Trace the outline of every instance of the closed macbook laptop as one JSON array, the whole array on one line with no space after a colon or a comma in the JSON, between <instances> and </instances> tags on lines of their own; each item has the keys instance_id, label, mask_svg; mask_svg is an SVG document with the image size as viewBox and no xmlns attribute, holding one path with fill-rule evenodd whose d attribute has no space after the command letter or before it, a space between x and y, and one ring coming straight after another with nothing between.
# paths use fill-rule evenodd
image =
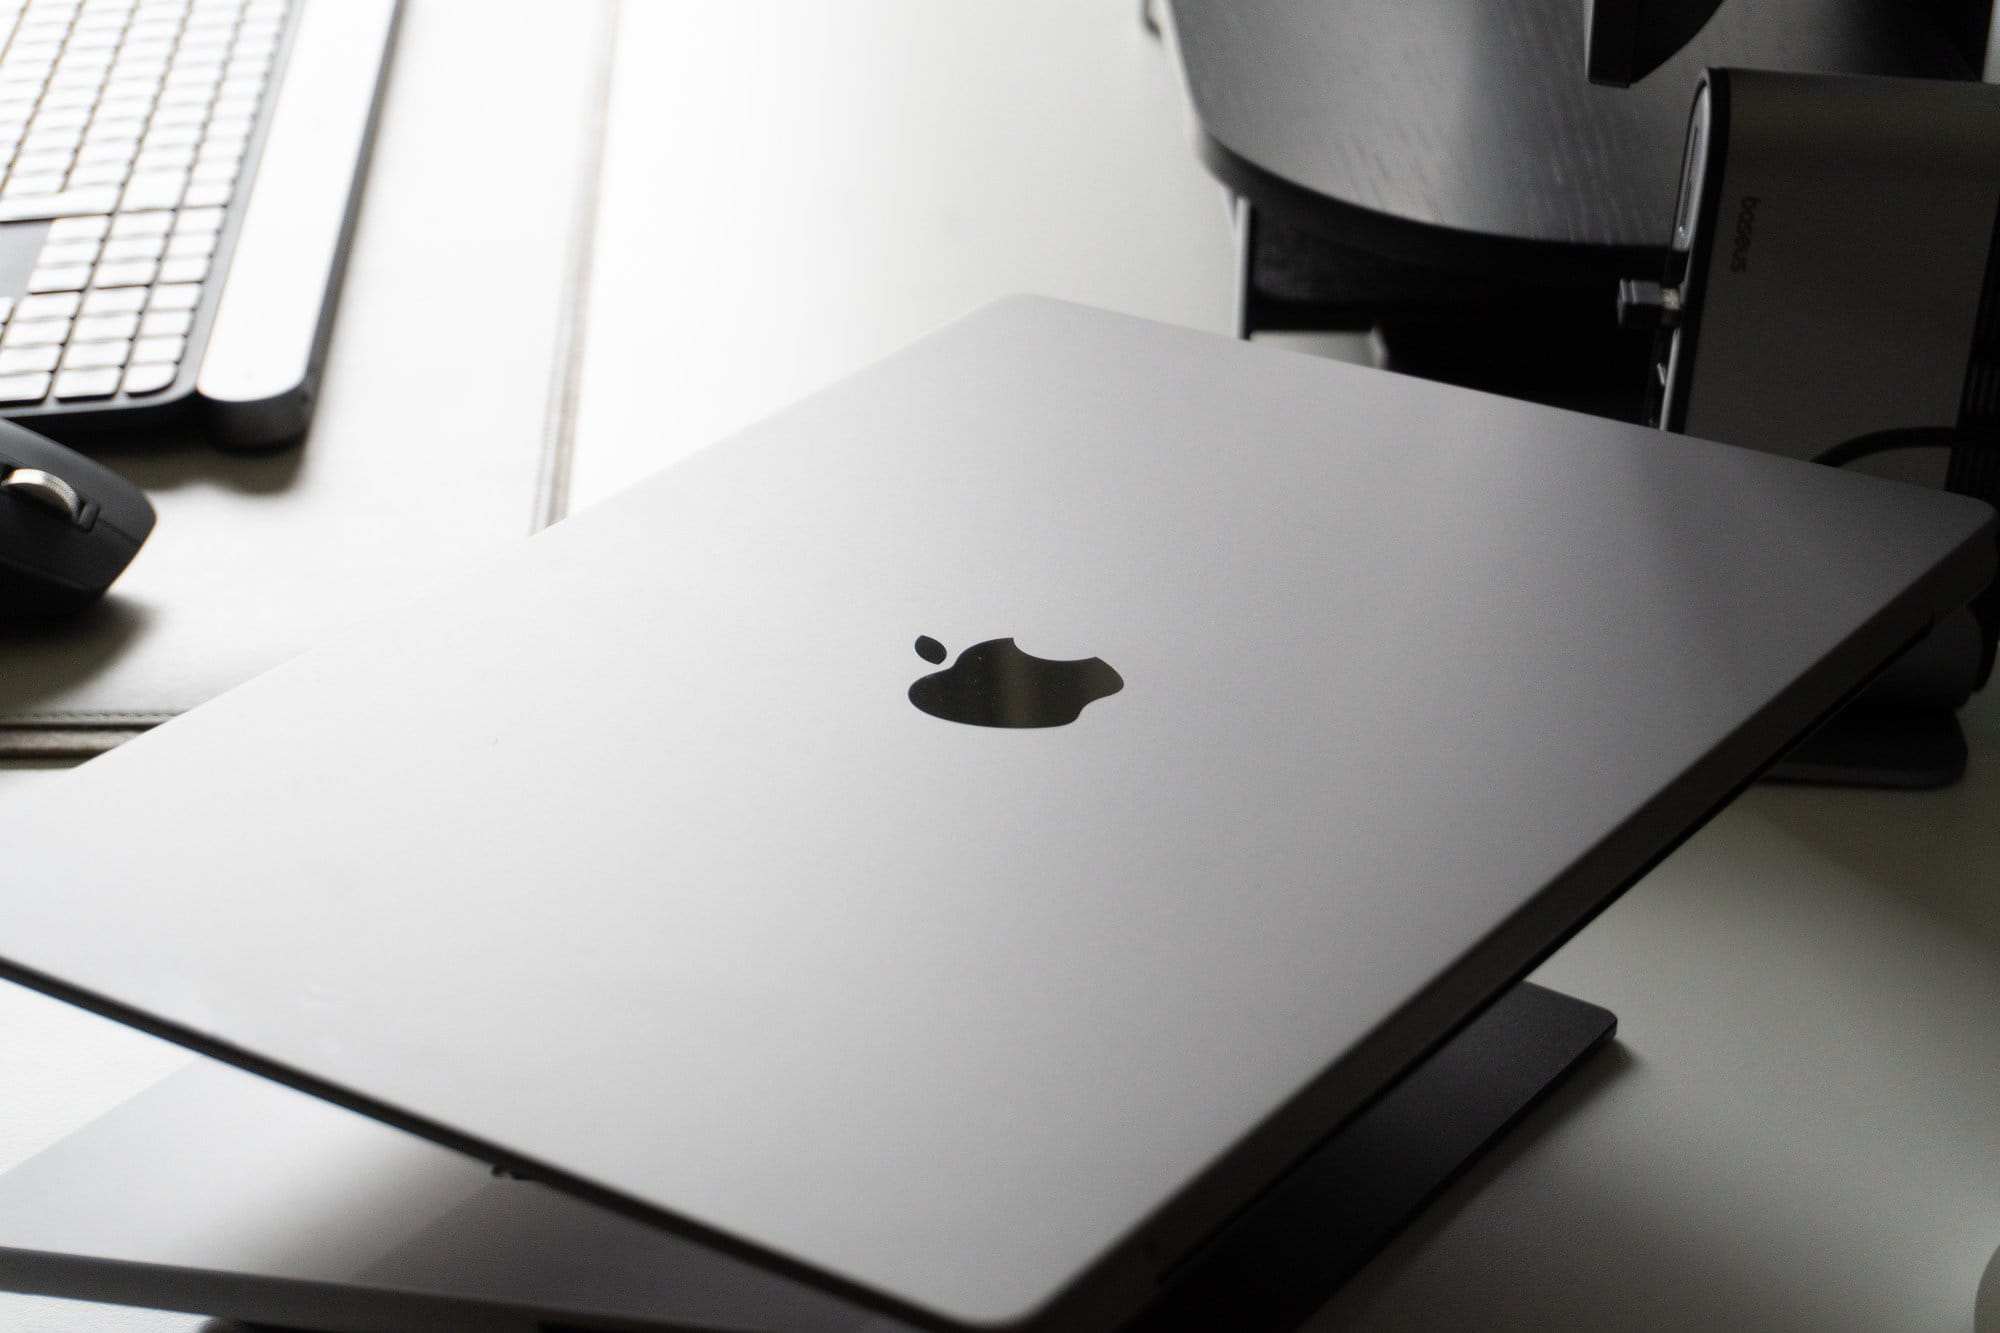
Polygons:
<instances>
[{"instance_id":1,"label":"closed macbook laptop","mask_svg":"<svg viewBox=\"0 0 2000 1333\"><path fill-rule=\"evenodd\" d=\"M1581 924L1992 573L1993 513L1972 501L1046 301L997 304L453 581L8 805L0 941L5 974L477 1156L597 1205L921 1327L1103 1328L1133 1313L1177 1260Z\"/></svg>"}]
</instances>

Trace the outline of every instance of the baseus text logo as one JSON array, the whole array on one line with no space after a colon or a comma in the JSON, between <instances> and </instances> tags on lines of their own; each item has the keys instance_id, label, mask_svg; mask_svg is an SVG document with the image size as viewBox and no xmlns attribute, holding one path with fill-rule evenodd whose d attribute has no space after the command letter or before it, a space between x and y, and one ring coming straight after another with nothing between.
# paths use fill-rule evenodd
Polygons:
<instances>
[{"instance_id":1,"label":"baseus text logo","mask_svg":"<svg viewBox=\"0 0 2000 1333\"><path fill-rule=\"evenodd\" d=\"M1755 223L1755 213L1760 201L1759 196L1744 196L1741 200L1735 226L1733 251L1731 256L1730 271L1736 273L1747 271L1749 249L1752 241Z\"/></svg>"}]
</instances>

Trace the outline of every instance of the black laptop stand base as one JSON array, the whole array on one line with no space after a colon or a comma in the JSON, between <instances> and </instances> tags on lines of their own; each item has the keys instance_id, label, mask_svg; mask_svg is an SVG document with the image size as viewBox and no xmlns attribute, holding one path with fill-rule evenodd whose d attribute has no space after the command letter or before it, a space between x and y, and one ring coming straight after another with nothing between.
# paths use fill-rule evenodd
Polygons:
<instances>
[{"instance_id":1,"label":"black laptop stand base","mask_svg":"<svg viewBox=\"0 0 2000 1333\"><path fill-rule=\"evenodd\" d=\"M1783 784L1926 790L1952 786L1963 777L1970 753L1957 714L1947 710L1895 710L1855 707L1836 715L1790 752L1764 776L1766 781Z\"/></svg>"},{"instance_id":2,"label":"black laptop stand base","mask_svg":"<svg viewBox=\"0 0 2000 1333\"><path fill-rule=\"evenodd\" d=\"M1340 1131L1187 1262L1153 1305L1123 1333L1288 1333L1299 1326L1512 1128L1612 1039L1617 1021L1610 1011L1529 983L1520 982Z\"/></svg>"}]
</instances>

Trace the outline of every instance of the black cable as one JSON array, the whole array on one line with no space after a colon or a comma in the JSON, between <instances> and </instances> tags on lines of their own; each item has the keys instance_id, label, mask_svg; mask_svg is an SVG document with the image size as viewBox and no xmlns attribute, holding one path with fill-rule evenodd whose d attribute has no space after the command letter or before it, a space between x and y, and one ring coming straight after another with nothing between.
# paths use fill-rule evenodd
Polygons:
<instances>
[{"instance_id":1,"label":"black cable","mask_svg":"<svg viewBox=\"0 0 2000 1333\"><path fill-rule=\"evenodd\" d=\"M1882 453L1913 448L1949 448L1963 445L1988 443L1995 438L1990 432L1956 426L1924 426L1887 429L1868 433L1844 441L1815 456L1811 461L1829 466L1843 467L1860 459Z\"/></svg>"}]
</instances>

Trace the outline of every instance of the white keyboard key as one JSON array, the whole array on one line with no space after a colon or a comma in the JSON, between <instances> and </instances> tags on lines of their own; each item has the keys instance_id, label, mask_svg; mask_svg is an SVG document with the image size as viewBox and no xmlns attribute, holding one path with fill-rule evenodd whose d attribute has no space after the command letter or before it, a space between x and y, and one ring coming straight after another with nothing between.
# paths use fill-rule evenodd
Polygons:
<instances>
[{"instance_id":1,"label":"white keyboard key","mask_svg":"<svg viewBox=\"0 0 2000 1333\"><path fill-rule=\"evenodd\" d=\"M174 336L138 340L132 347L131 360L135 363L179 363L185 351L186 338Z\"/></svg>"},{"instance_id":2,"label":"white keyboard key","mask_svg":"<svg viewBox=\"0 0 2000 1333\"><path fill-rule=\"evenodd\" d=\"M123 383L124 392L135 397L159 392L174 384L179 368L171 363L159 362L133 365L126 373Z\"/></svg>"},{"instance_id":3,"label":"white keyboard key","mask_svg":"<svg viewBox=\"0 0 2000 1333\"><path fill-rule=\"evenodd\" d=\"M80 110L93 114L101 101L102 73L82 72L60 73L51 80L38 105L44 111L63 111Z\"/></svg>"},{"instance_id":4,"label":"white keyboard key","mask_svg":"<svg viewBox=\"0 0 2000 1333\"><path fill-rule=\"evenodd\" d=\"M116 188L124 183L130 172L130 166L122 161L84 162L70 173L66 183L69 188L97 186Z\"/></svg>"},{"instance_id":5,"label":"white keyboard key","mask_svg":"<svg viewBox=\"0 0 2000 1333\"><path fill-rule=\"evenodd\" d=\"M50 89L41 99L40 106L44 108L62 110L77 108L88 110L96 108L101 98L97 79L86 76L74 76L52 82Z\"/></svg>"},{"instance_id":6,"label":"white keyboard key","mask_svg":"<svg viewBox=\"0 0 2000 1333\"><path fill-rule=\"evenodd\" d=\"M0 322L4 322L13 312L15 302L9 298L0 297Z\"/></svg>"},{"instance_id":7,"label":"white keyboard key","mask_svg":"<svg viewBox=\"0 0 2000 1333\"><path fill-rule=\"evenodd\" d=\"M70 342L62 362L62 368L66 370L109 368L123 368L129 358L131 344L123 341L86 343Z\"/></svg>"},{"instance_id":8,"label":"white keyboard key","mask_svg":"<svg viewBox=\"0 0 2000 1333\"><path fill-rule=\"evenodd\" d=\"M121 205L124 210L171 209L180 203L187 186L187 175L183 170L134 174L126 186Z\"/></svg>"},{"instance_id":9,"label":"white keyboard key","mask_svg":"<svg viewBox=\"0 0 2000 1333\"><path fill-rule=\"evenodd\" d=\"M0 198L0 223L29 220L50 219L89 214L110 214L116 207L120 193L116 188L85 187L55 195L12 199Z\"/></svg>"},{"instance_id":10,"label":"white keyboard key","mask_svg":"<svg viewBox=\"0 0 2000 1333\"><path fill-rule=\"evenodd\" d=\"M93 216L64 218L51 223L47 238L54 243L80 240L101 240L109 230L110 222L109 216Z\"/></svg>"},{"instance_id":11,"label":"white keyboard key","mask_svg":"<svg viewBox=\"0 0 2000 1333\"><path fill-rule=\"evenodd\" d=\"M86 132L85 142L95 142L111 139L128 140L135 145L143 135L154 104L150 97L107 100L101 106L98 117Z\"/></svg>"},{"instance_id":12,"label":"white keyboard key","mask_svg":"<svg viewBox=\"0 0 2000 1333\"><path fill-rule=\"evenodd\" d=\"M146 309L153 311L191 311L199 306L202 289L199 285L183 284L179 285L164 285L153 288Z\"/></svg>"},{"instance_id":13,"label":"white keyboard key","mask_svg":"<svg viewBox=\"0 0 2000 1333\"><path fill-rule=\"evenodd\" d=\"M59 176L68 171L74 162L74 155L67 152L38 152L21 154L15 161L10 171L13 177L39 178L52 175ZM61 181L57 180L56 189L61 189Z\"/></svg>"},{"instance_id":14,"label":"white keyboard key","mask_svg":"<svg viewBox=\"0 0 2000 1333\"><path fill-rule=\"evenodd\" d=\"M66 319L77 315L81 298L75 291L24 297L16 307L13 315L19 320Z\"/></svg>"},{"instance_id":15,"label":"white keyboard key","mask_svg":"<svg viewBox=\"0 0 2000 1333\"><path fill-rule=\"evenodd\" d=\"M210 260L198 258L168 260L159 267L158 281L165 283L200 283L207 279L210 268Z\"/></svg>"},{"instance_id":16,"label":"white keyboard key","mask_svg":"<svg viewBox=\"0 0 2000 1333\"><path fill-rule=\"evenodd\" d=\"M80 129L88 125L92 118L90 110L71 107L49 107L45 102L30 124L31 129L59 130L72 128Z\"/></svg>"},{"instance_id":17,"label":"white keyboard key","mask_svg":"<svg viewBox=\"0 0 2000 1333\"><path fill-rule=\"evenodd\" d=\"M191 174L191 180L196 184L231 183L236 179L239 173L239 162L234 159L222 159L195 165Z\"/></svg>"},{"instance_id":18,"label":"white keyboard key","mask_svg":"<svg viewBox=\"0 0 2000 1333\"><path fill-rule=\"evenodd\" d=\"M77 152L78 163L115 163L123 165L129 165L138 153L138 138L108 133L100 136L88 136Z\"/></svg>"},{"instance_id":19,"label":"white keyboard key","mask_svg":"<svg viewBox=\"0 0 2000 1333\"><path fill-rule=\"evenodd\" d=\"M109 73L106 86L119 99L141 98L153 98L164 79L166 64L164 57L146 54L144 48L129 47L121 51L119 59Z\"/></svg>"},{"instance_id":20,"label":"white keyboard key","mask_svg":"<svg viewBox=\"0 0 2000 1333\"><path fill-rule=\"evenodd\" d=\"M127 59L122 56L120 60L108 73L105 88L106 101L137 109L122 113L142 120L150 116L165 77L164 62Z\"/></svg>"},{"instance_id":21,"label":"white keyboard key","mask_svg":"<svg viewBox=\"0 0 2000 1333\"><path fill-rule=\"evenodd\" d=\"M45 198L60 194L64 187L64 171L10 175L4 190L0 190L0 199L21 200L31 197Z\"/></svg>"},{"instance_id":22,"label":"white keyboard key","mask_svg":"<svg viewBox=\"0 0 2000 1333\"><path fill-rule=\"evenodd\" d=\"M222 208L183 209L177 216L173 229L176 236L199 234L213 235L219 231L226 215Z\"/></svg>"},{"instance_id":23,"label":"white keyboard key","mask_svg":"<svg viewBox=\"0 0 2000 1333\"><path fill-rule=\"evenodd\" d=\"M165 252L166 256L173 259L192 258L208 258L212 256L219 240L215 232L181 233L177 227L176 233L168 243Z\"/></svg>"},{"instance_id":24,"label":"white keyboard key","mask_svg":"<svg viewBox=\"0 0 2000 1333\"><path fill-rule=\"evenodd\" d=\"M212 87L221 81L226 67L226 57L212 48L192 49L182 45L171 62L166 83L166 87Z\"/></svg>"},{"instance_id":25,"label":"white keyboard key","mask_svg":"<svg viewBox=\"0 0 2000 1333\"><path fill-rule=\"evenodd\" d=\"M38 258L38 265L44 267L81 264L87 265L95 261L99 247L97 241L82 241L56 242L45 243Z\"/></svg>"},{"instance_id":26,"label":"white keyboard key","mask_svg":"<svg viewBox=\"0 0 2000 1333\"><path fill-rule=\"evenodd\" d=\"M137 237L164 236L172 229L175 215L170 212L155 211L136 213L122 213L111 224L109 234L114 239Z\"/></svg>"},{"instance_id":27,"label":"white keyboard key","mask_svg":"<svg viewBox=\"0 0 2000 1333\"><path fill-rule=\"evenodd\" d=\"M199 182L190 185L182 200L183 205L191 208L220 207L228 204L234 193L234 184L226 182ZM0 199L0 213L4 213L5 201Z\"/></svg>"},{"instance_id":28,"label":"white keyboard key","mask_svg":"<svg viewBox=\"0 0 2000 1333\"><path fill-rule=\"evenodd\" d=\"M211 159L228 156L240 159L247 152L248 136L244 134L223 133L211 126L201 145L201 157Z\"/></svg>"},{"instance_id":29,"label":"white keyboard key","mask_svg":"<svg viewBox=\"0 0 2000 1333\"><path fill-rule=\"evenodd\" d=\"M95 286L101 288L132 287L148 286L155 281L158 266L153 261L129 261L131 262L100 263L97 267L93 281Z\"/></svg>"},{"instance_id":30,"label":"white keyboard key","mask_svg":"<svg viewBox=\"0 0 2000 1333\"><path fill-rule=\"evenodd\" d=\"M0 376L53 371L61 358L61 348L53 345L39 346L0 350Z\"/></svg>"},{"instance_id":31,"label":"white keyboard key","mask_svg":"<svg viewBox=\"0 0 2000 1333\"><path fill-rule=\"evenodd\" d=\"M159 337L183 337L191 331L193 316L190 311L159 311L145 315L139 324L138 335L141 339Z\"/></svg>"},{"instance_id":32,"label":"white keyboard key","mask_svg":"<svg viewBox=\"0 0 2000 1333\"><path fill-rule=\"evenodd\" d=\"M115 368L66 371L56 379L55 395L58 399L72 400L110 397L116 393L121 379L121 371Z\"/></svg>"},{"instance_id":33,"label":"white keyboard key","mask_svg":"<svg viewBox=\"0 0 2000 1333\"><path fill-rule=\"evenodd\" d=\"M211 43L195 47L181 47L171 62L163 85L165 91L184 90L203 90L211 96L225 74L228 53L226 48L220 50Z\"/></svg>"},{"instance_id":34,"label":"white keyboard key","mask_svg":"<svg viewBox=\"0 0 2000 1333\"><path fill-rule=\"evenodd\" d=\"M9 404L36 403L47 397L52 377L46 373L0 376L0 403Z\"/></svg>"},{"instance_id":35,"label":"white keyboard key","mask_svg":"<svg viewBox=\"0 0 2000 1333\"><path fill-rule=\"evenodd\" d=\"M204 125L207 118L207 105L205 100L176 100L163 96L159 108L152 117L151 123L156 126L177 126L190 125L198 127Z\"/></svg>"},{"instance_id":36,"label":"white keyboard key","mask_svg":"<svg viewBox=\"0 0 2000 1333\"><path fill-rule=\"evenodd\" d=\"M25 152L68 151L78 147L84 136L84 130L80 127L59 128L32 128L21 138L21 150Z\"/></svg>"},{"instance_id":37,"label":"white keyboard key","mask_svg":"<svg viewBox=\"0 0 2000 1333\"><path fill-rule=\"evenodd\" d=\"M87 317L138 312L145 307L149 292L144 288L95 289L85 294L81 308L82 314Z\"/></svg>"},{"instance_id":38,"label":"white keyboard key","mask_svg":"<svg viewBox=\"0 0 2000 1333\"><path fill-rule=\"evenodd\" d=\"M87 78L93 76L101 82L105 72L114 62L117 48L114 43L103 41L78 40L73 34L66 42L64 51L55 68L55 78Z\"/></svg>"},{"instance_id":39,"label":"white keyboard key","mask_svg":"<svg viewBox=\"0 0 2000 1333\"><path fill-rule=\"evenodd\" d=\"M218 66L186 66L178 64L171 69L163 83L159 98L160 106L206 106L211 102L222 72ZM184 123L201 124L197 121Z\"/></svg>"},{"instance_id":40,"label":"white keyboard key","mask_svg":"<svg viewBox=\"0 0 2000 1333\"><path fill-rule=\"evenodd\" d=\"M144 136L142 147L192 146L199 143L202 136L199 126L178 125L166 126L154 125Z\"/></svg>"},{"instance_id":41,"label":"white keyboard key","mask_svg":"<svg viewBox=\"0 0 2000 1333\"><path fill-rule=\"evenodd\" d=\"M156 260L161 256L168 240L163 234L110 239L103 245L102 260L109 262L119 262L139 260Z\"/></svg>"},{"instance_id":42,"label":"white keyboard key","mask_svg":"<svg viewBox=\"0 0 2000 1333\"><path fill-rule=\"evenodd\" d=\"M163 87L156 101L155 116L157 123L182 123L200 125L207 121L212 105L213 89L197 87ZM160 116L161 111L176 113L172 122ZM183 120L179 118L183 114L189 118Z\"/></svg>"},{"instance_id":43,"label":"white keyboard key","mask_svg":"<svg viewBox=\"0 0 2000 1333\"><path fill-rule=\"evenodd\" d=\"M170 147L142 146L133 164L135 172L160 173L190 169L196 162L196 150L191 144Z\"/></svg>"},{"instance_id":44,"label":"white keyboard key","mask_svg":"<svg viewBox=\"0 0 2000 1333\"><path fill-rule=\"evenodd\" d=\"M89 265L64 265L36 269L30 277L27 290L32 293L76 292L87 286L90 280L91 270Z\"/></svg>"},{"instance_id":45,"label":"white keyboard key","mask_svg":"<svg viewBox=\"0 0 2000 1333\"><path fill-rule=\"evenodd\" d=\"M11 348L25 346L60 345L67 337L70 327L70 321L66 319L50 319L26 321L17 319L11 322L0 339L0 348Z\"/></svg>"},{"instance_id":46,"label":"white keyboard key","mask_svg":"<svg viewBox=\"0 0 2000 1333\"><path fill-rule=\"evenodd\" d=\"M71 337L73 343L130 340L136 336L140 321L139 316L131 313L89 316L78 319L74 325Z\"/></svg>"}]
</instances>

